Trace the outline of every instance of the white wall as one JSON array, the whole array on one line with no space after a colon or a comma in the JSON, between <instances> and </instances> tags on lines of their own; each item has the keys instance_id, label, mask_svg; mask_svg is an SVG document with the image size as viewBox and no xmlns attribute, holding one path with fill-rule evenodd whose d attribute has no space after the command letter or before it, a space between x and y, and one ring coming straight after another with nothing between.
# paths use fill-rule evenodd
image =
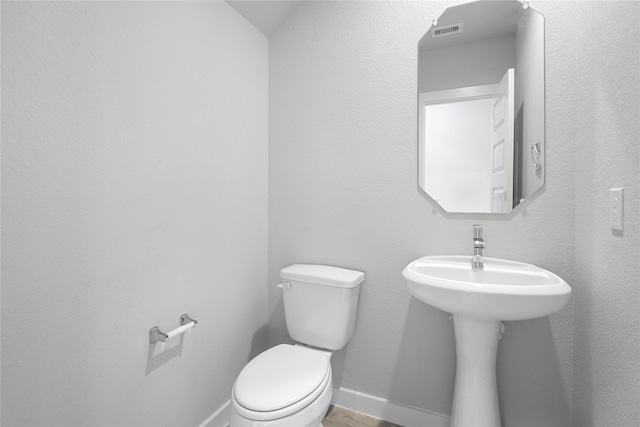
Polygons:
<instances>
[{"instance_id":1,"label":"white wall","mask_svg":"<svg viewBox=\"0 0 640 427\"><path fill-rule=\"evenodd\" d=\"M265 347L267 252L267 39L223 2L2 2L2 425L198 425L228 400L234 378L247 360ZM183 340L175 339L163 349L148 346L148 329L157 324L164 330L174 329L184 311L200 322Z\"/></svg>"},{"instance_id":2,"label":"white wall","mask_svg":"<svg viewBox=\"0 0 640 427\"><path fill-rule=\"evenodd\" d=\"M575 293L574 426L638 426L640 422L640 245L640 4L636 1L621 2L578 2L577 27L577 68L576 191L575 240L577 288ZM613 187L624 187L625 205L624 232L612 232L609 227L609 189Z\"/></svg>"},{"instance_id":3,"label":"white wall","mask_svg":"<svg viewBox=\"0 0 640 427\"><path fill-rule=\"evenodd\" d=\"M472 252L471 224L478 222L485 224L486 255L528 261L555 272L575 286L574 277L574 133L575 65L574 4L547 2L538 7L547 18L547 172L545 189L507 216L443 214L417 186L416 44L434 18L453 2L344 2L304 2L270 41L270 111L269 266L270 284L276 285L280 268L295 262L317 262L359 269L366 273L355 332L348 346L333 356L335 385L438 413L449 415L455 366L454 335L448 315L411 298L400 272L411 261L423 255ZM572 380L572 302L563 311L549 318L508 323L499 350L498 377L505 425L569 425ZM272 286L269 292L269 345L287 340L280 292Z\"/></svg>"}]
</instances>

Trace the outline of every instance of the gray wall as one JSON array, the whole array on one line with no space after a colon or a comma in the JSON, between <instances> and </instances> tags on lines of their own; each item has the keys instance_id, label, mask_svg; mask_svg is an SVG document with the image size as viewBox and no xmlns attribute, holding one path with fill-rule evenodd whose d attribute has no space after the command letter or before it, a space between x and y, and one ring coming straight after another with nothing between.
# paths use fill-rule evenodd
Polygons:
<instances>
[{"instance_id":1,"label":"gray wall","mask_svg":"<svg viewBox=\"0 0 640 427\"><path fill-rule=\"evenodd\" d=\"M567 308L548 318L508 323L498 354L498 377L504 425L570 425L572 410L577 425L637 425L638 355L638 188L637 3L607 2L598 6L608 13L592 13L592 5L581 2L531 2L546 17L546 186L522 207L506 217L443 214L417 187L416 134L416 47L431 21L453 2L304 2L270 40L269 280L276 285L280 268L295 262L325 263L363 270L366 274L353 341L333 357L335 385L438 413L449 414L455 365L453 330L446 314L410 298L400 272L409 261L429 254L470 253L472 223L485 224L486 255L531 262L559 274L573 286L575 294ZM607 223L607 189L612 186L624 186L627 192L626 229L623 235L612 234ZM269 345L287 341L280 292L272 286L269 291ZM591 46L594 36L616 27L617 41L608 51L606 38ZM609 99L608 88L613 87L627 100L619 105ZM606 51L611 61L598 66L600 50ZM600 121L608 130L596 140ZM614 283L609 274L613 265L617 266ZM593 87L597 75L607 82Z\"/></svg>"},{"instance_id":2,"label":"gray wall","mask_svg":"<svg viewBox=\"0 0 640 427\"><path fill-rule=\"evenodd\" d=\"M263 349L266 343L267 300L265 280L267 273L267 39L224 2L2 2L2 425L113 425L198 425L228 400L233 381L250 356ZM200 323L182 339L176 338L163 346L148 346L148 329L157 324L164 330L174 329L185 311Z\"/></svg>"},{"instance_id":3,"label":"gray wall","mask_svg":"<svg viewBox=\"0 0 640 427\"><path fill-rule=\"evenodd\" d=\"M576 176L575 250L576 264L575 321L574 380L575 426L640 426L640 298L640 39L640 3L636 1L608 3L579 2L577 18L577 63ZM609 191L610 187L625 187L625 204L624 233L613 232L608 228L609 214ZM595 36L606 33L606 37Z\"/></svg>"}]
</instances>

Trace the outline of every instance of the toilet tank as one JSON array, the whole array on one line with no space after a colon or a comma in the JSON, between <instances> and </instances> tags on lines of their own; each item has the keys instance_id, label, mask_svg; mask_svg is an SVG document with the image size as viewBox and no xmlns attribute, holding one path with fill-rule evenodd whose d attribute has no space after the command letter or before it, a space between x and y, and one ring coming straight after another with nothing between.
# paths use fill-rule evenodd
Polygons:
<instances>
[{"instance_id":1,"label":"toilet tank","mask_svg":"<svg viewBox=\"0 0 640 427\"><path fill-rule=\"evenodd\" d=\"M285 317L287 329L291 338L295 341L313 346L330 350L338 350L344 347L351 337L354 329L358 303L360 283L364 280L364 272L323 265L303 264L295 264L281 270L280 276L285 283L282 287Z\"/></svg>"}]
</instances>

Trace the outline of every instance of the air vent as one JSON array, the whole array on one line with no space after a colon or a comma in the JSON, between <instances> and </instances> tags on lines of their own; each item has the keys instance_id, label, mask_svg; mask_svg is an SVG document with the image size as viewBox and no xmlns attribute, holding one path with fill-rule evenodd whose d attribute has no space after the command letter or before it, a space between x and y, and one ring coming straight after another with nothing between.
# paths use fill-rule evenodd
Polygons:
<instances>
[{"instance_id":1,"label":"air vent","mask_svg":"<svg viewBox=\"0 0 640 427\"><path fill-rule=\"evenodd\" d=\"M459 33L463 32L463 22L458 24L451 25L444 27L432 28L431 32L432 38L445 36Z\"/></svg>"}]
</instances>

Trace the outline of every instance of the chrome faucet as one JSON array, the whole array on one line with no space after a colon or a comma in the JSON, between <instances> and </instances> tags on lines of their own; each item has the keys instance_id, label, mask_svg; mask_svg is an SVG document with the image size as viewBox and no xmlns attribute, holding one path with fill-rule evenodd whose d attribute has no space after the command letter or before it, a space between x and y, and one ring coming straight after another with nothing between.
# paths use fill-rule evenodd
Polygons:
<instances>
[{"instance_id":1,"label":"chrome faucet","mask_svg":"<svg viewBox=\"0 0 640 427\"><path fill-rule=\"evenodd\" d=\"M483 269L483 258L482 253L485 246L484 241L482 237L483 225L473 225L474 254L472 258L472 269Z\"/></svg>"}]
</instances>

